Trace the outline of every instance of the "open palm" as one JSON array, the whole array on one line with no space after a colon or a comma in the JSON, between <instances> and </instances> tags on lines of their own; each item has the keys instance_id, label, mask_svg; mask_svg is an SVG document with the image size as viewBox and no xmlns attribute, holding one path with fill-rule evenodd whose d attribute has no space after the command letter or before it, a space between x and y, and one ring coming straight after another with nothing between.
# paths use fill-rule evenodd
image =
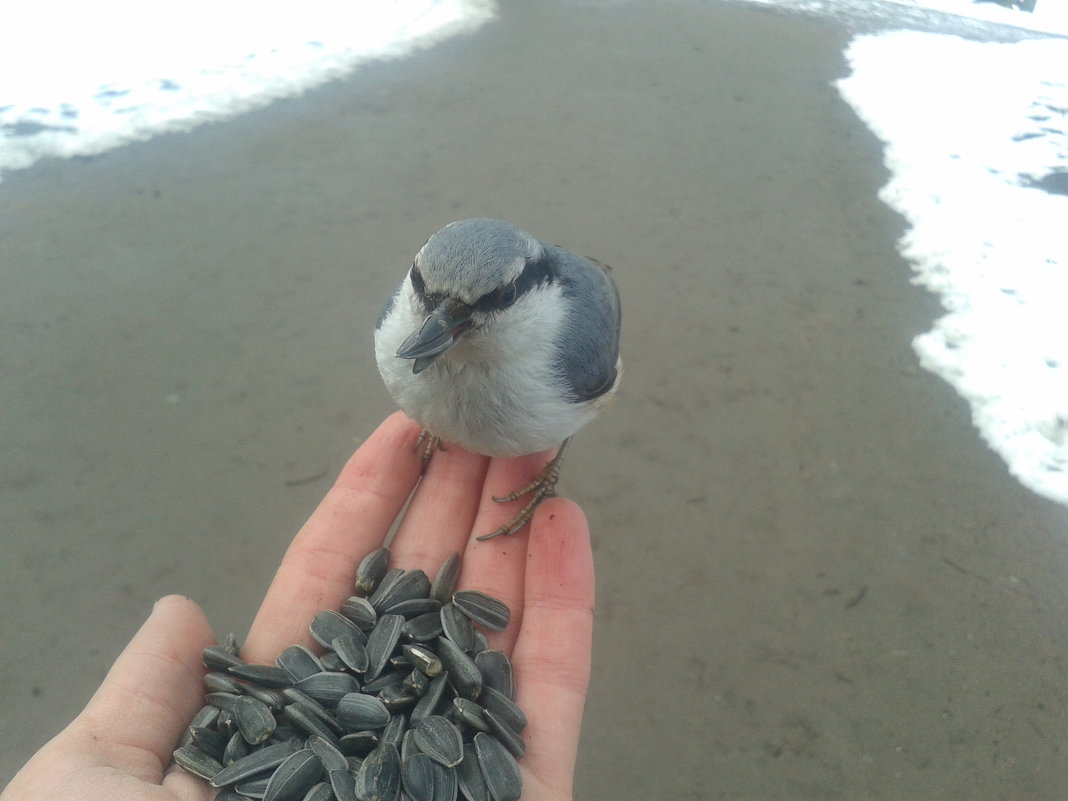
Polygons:
<instances>
[{"instance_id":1,"label":"open palm","mask_svg":"<svg viewBox=\"0 0 1068 801\"><path fill-rule=\"evenodd\" d=\"M434 456L391 545L393 566L434 571L454 549L464 557L459 588L478 588L507 602L513 614L506 631L489 635L491 646L510 653L516 672L517 702L527 712L526 757L520 762L524 783L523 801L570 800L581 719L589 676L594 578L588 530L580 508L565 499L553 499L540 506L529 531L480 543L474 537L496 528L516 510L491 499L524 484L544 465L550 454L491 460L452 446ZM214 792L202 781L170 766L170 755L189 720L203 703L201 650L215 639L198 605L177 595L159 600L150 617L117 660L97 693L78 717L31 759L0 795L0 801L51 801L58 798L103 801L208 801ZM241 650L248 662L271 663L281 650L295 642L314 647L307 626L316 611L338 607L351 593L357 565L362 556L381 544L419 479L418 426L399 413L388 418L347 463L338 480L289 547Z\"/></svg>"}]
</instances>

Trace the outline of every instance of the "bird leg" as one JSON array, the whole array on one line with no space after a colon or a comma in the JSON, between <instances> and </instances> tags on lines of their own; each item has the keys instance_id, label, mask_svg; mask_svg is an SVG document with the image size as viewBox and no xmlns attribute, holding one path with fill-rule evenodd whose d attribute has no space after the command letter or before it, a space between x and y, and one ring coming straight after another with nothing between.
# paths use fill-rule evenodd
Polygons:
<instances>
[{"instance_id":1,"label":"bird leg","mask_svg":"<svg viewBox=\"0 0 1068 801\"><path fill-rule=\"evenodd\" d=\"M569 436L561 445L556 454L529 484L504 496L493 496L493 500L500 503L510 502L528 495L532 498L514 517L495 530L476 539L481 541L504 535L515 534L530 522L538 506L545 500L555 496L564 452L570 440Z\"/></svg>"},{"instance_id":2,"label":"bird leg","mask_svg":"<svg viewBox=\"0 0 1068 801\"><path fill-rule=\"evenodd\" d=\"M418 451L421 447L423 448L421 473L425 471L435 451L446 449L440 438L432 434L426 428L422 429L415 445L414 451Z\"/></svg>"}]
</instances>

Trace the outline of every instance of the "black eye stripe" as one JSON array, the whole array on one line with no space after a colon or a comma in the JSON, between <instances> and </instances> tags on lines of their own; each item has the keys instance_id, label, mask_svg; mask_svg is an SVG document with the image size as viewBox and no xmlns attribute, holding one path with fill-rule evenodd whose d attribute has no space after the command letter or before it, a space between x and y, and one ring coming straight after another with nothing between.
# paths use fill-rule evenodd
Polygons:
<instances>
[{"instance_id":1,"label":"black eye stripe","mask_svg":"<svg viewBox=\"0 0 1068 801\"><path fill-rule=\"evenodd\" d=\"M549 259L545 256L535 261L527 261L522 272L513 283L495 290L479 298L473 306L479 311L488 313L505 309L511 306L520 297L539 285L550 282L552 278L552 271Z\"/></svg>"},{"instance_id":2,"label":"black eye stripe","mask_svg":"<svg viewBox=\"0 0 1068 801\"><path fill-rule=\"evenodd\" d=\"M410 277L413 287L418 295L421 296L425 295L425 283L421 274L417 267L413 263L413 265L410 271Z\"/></svg>"}]
</instances>

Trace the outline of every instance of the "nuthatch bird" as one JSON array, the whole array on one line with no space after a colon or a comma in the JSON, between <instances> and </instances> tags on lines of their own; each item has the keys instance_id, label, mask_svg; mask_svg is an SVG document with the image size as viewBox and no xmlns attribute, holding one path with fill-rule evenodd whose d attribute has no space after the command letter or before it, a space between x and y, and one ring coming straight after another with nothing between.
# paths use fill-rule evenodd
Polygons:
<instances>
[{"instance_id":1,"label":"nuthatch bird","mask_svg":"<svg viewBox=\"0 0 1068 801\"><path fill-rule=\"evenodd\" d=\"M375 326L375 359L388 390L399 407L420 424L430 439L425 459L442 440L490 457L516 457L558 447L556 455L530 484L496 501L506 502L530 495L531 500L514 518L481 539L516 532L528 523L540 502L554 494L564 450L572 435L595 417L616 390L621 371L619 344L621 312L618 291L605 266L559 247L541 242L505 221L481 218L455 221L434 234L419 251L409 272L386 304Z\"/></svg>"}]
</instances>

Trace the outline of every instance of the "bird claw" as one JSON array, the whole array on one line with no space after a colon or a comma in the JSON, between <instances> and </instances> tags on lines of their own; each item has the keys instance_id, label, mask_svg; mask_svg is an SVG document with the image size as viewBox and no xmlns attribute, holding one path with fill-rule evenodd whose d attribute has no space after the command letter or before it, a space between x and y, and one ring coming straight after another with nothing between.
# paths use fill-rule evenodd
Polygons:
<instances>
[{"instance_id":1,"label":"bird claw","mask_svg":"<svg viewBox=\"0 0 1068 801\"><path fill-rule=\"evenodd\" d=\"M559 478L564 450L567 444L566 439L555 456L529 484L504 496L492 496L493 501L500 503L510 502L529 495L531 499L517 514L492 532L476 537L480 542L500 536L507 536L517 533L531 521L537 508L544 500L557 496L556 488Z\"/></svg>"},{"instance_id":2,"label":"bird claw","mask_svg":"<svg viewBox=\"0 0 1068 801\"><path fill-rule=\"evenodd\" d=\"M433 455L436 450L446 450L440 438L432 434L426 429L422 429L413 450L418 452L421 446L423 448L421 473L425 471Z\"/></svg>"}]
</instances>

